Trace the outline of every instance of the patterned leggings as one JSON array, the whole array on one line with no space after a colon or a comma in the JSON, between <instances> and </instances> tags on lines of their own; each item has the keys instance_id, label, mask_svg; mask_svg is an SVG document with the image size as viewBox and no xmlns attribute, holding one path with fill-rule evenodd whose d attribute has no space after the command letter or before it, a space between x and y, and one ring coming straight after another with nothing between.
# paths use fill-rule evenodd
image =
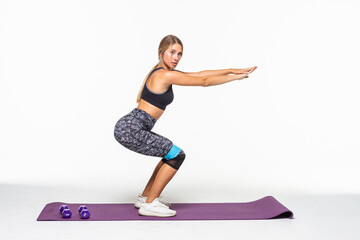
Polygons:
<instances>
[{"instance_id":1,"label":"patterned leggings","mask_svg":"<svg viewBox=\"0 0 360 240\"><path fill-rule=\"evenodd\" d=\"M131 150L144 155L161 157L163 162L178 170L185 158L185 154L183 150L174 145L172 141L163 136L151 131L156 121L151 115L141 109L135 108L117 121L114 130L114 137L121 145Z\"/></svg>"}]
</instances>

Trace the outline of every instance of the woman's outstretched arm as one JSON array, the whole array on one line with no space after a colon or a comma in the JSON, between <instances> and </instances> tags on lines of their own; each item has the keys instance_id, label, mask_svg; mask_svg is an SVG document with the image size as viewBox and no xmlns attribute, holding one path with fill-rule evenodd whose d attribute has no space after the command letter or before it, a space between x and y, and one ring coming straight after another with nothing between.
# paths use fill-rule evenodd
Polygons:
<instances>
[{"instance_id":1,"label":"woman's outstretched arm","mask_svg":"<svg viewBox=\"0 0 360 240\"><path fill-rule=\"evenodd\" d=\"M197 72L182 72L178 70L174 70L180 72L189 76L195 77L199 77L218 76L222 76L231 74L235 74L250 73L256 69L257 68L255 65L255 67L240 69L231 68L227 69L213 70L205 70Z\"/></svg>"},{"instance_id":2,"label":"woman's outstretched arm","mask_svg":"<svg viewBox=\"0 0 360 240\"><path fill-rule=\"evenodd\" d=\"M218 70L205 70L197 72L183 72L178 70L174 70L177 71L192 77L199 77L214 76L218 76L231 74L233 73L232 69L222 69Z\"/></svg>"},{"instance_id":3,"label":"woman's outstretched arm","mask_svg":"<svg viewBox=\"0 0 360 240\"><path fill-rule=\"evenodd\" d=\"M245 78L248 78L248 75L246 74L240 74L238 75L222 75L210 76L206 76L205 85L203 86L213 86L222 84L227 83L234 80L241 80Z\"/></svg>"},{"instance_id":4,"label":"woman's outstretched arm","mask_svg":"<svg viewBox=\"0 0 360 240\"><path fill-rule=\"evenodd\" d=\"M172 84L184 86L202 86L204 87L218 85L226 83L235 80L241 80L248 77L248 74L244 73L243 74L227 75L205 76L191 76L183 73L179 71L167 71L162 74L161 79L167 82L167 84Z\"/></svg>"}]
</instances>

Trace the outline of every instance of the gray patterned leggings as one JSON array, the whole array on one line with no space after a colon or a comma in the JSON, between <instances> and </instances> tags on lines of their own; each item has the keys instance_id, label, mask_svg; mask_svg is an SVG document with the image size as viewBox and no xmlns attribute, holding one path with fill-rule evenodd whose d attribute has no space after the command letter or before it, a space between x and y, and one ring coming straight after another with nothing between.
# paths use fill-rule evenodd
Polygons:
<instances>
[{"instance_id":1,"label":"gray patterned leggings","mask_svg":"<svg viewBox=\"0 0 360 240\"><path fill-rule=\"evenodd\" d=\"M116 124L114 130L114 137L121 145L135 152L150 156L161 157L163 162L178 170L185 158L185 154L183 150L174 145L172 141L163 136L151 131L156 121L151 115L139 108L134 108L131 112L119 119Z\"/></svg>"}]
</instances>

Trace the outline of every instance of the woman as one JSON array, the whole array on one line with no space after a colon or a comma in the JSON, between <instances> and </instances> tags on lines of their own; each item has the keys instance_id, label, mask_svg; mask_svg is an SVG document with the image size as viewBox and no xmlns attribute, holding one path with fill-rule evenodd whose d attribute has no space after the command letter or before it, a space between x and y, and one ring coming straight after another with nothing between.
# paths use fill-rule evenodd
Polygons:
<instances>
[{"instance_id":1,"label":"woman","mask_svg":"<svg viewBox=\"0 0 360 240\"><path fill-rule=\"evenodd\" d=\"M146 77L139 92L137 99L138 106L129 113L117 121L114 130L114 135L117 141L126 148L144 155L160 157L162 158L156 167L143 192L139 195L135 205L138 210L139 215L163 217L168 217L176 215L176 211L171 209L169 203L160 200L160 195L164 188L173 177L185 159L185 155L184 151L167 138L151 131L157 121L174 98L172 84L184 86L212 86L226 83L235 80L240 80L248 77L248 75L257 68L256 66L251 68L241 69L210 70L188 73L175 70L174 69L181 59L183 52L183 44L175 35L168 35L161 40L158 50L159 61L149 73Z\"/></svg>"}]
</instances>

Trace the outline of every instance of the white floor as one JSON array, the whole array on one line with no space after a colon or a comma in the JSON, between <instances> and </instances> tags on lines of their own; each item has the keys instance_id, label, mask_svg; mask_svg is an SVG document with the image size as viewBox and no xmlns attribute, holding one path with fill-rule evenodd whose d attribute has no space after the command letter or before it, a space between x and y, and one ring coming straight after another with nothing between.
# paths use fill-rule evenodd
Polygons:
<instances>
[{"instance_id":1,"label":"white floor","mask_svg":"<svg viewBox=\"0 0 360 240\"><path fill-rule=\"evenodd\" d=\"M334 240L343 239L347 240L360 239L360 196L356 195L302 195L280 194L272 195L279 201L294 212L295 219L255 220L223 221L123 221L89 222L35 221L46 203L58 201L83 203L110 202L130 202L136 198L136 192L121 196L116 189L110 186L103 188L96 187L86 188L59 186L36 186L0 185L0 239L37 239L85 239L89 240L96 239L182 239L232 239L232 238L265 240L274 239L278 240L285 239L319 239ZM235 195L234 198L225 202L245 202L255 200L261 197L250 196L245 199ZM208 199L202 199L200 195L193 202L215 202ZM164 194L164 199L174 202L187 202L185 201L175 201L171 197L167 198ZM185 195L182 199L187 199Z\"/></svg>"}]
</instances>

